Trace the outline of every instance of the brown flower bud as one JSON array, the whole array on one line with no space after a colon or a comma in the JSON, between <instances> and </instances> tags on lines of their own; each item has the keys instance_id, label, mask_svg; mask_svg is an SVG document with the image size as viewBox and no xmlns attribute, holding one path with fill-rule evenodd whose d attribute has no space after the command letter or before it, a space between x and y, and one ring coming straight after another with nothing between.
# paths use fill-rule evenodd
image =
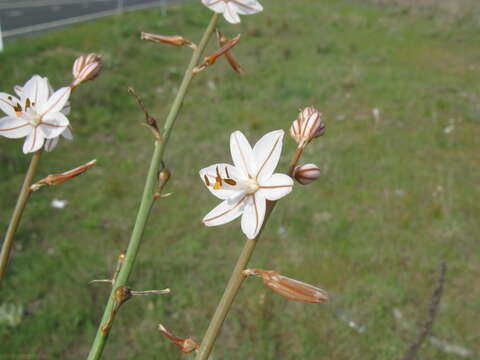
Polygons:
<instances>
[{"instance_id":1,"label":"brown flower bud","mask_svg":"<svg viewBox=\"0 0 480 360\"><path fill-rule=\"evenodd\" d=\"M176 336L170 332L161 324L159 324L159 331L166 337L173 342L180 348L183 353L190 353L199 348L199 346L193 339L189 338L180 338Z\"/></svg>"},{"instance_id":2,"label":"brown flower bud","mask_svg":"<svg viewBox=\"0 0 480 360\"><path fill-rule=\"evenodd\" d=\"M96 159L89 162L71 170L58 174L51 174L31 186L30 191L36 191L45 185L52 186L58 185L77 176L78 176L85 172L96 164Z\"/></svg>"},{"instance_id":3,"label":"brown flower bud","mask_svg":"<svg viewBox=\"0 0 480 360\"><path fill-rule=\"evenodd\" d=\"M74 63L72 70L72 72L74 79L71 86L74 88L83 83L87 81L92 80L97 77L102 67L102 63L101 56L93 53L87 55L83 55L77 58Z\"/></svg>"},{"instance_id":4,"label":"brown flower bud","mask_svg":"<svg viewBox=\"0 0 480 360\"><path fill-rule=\"evenodd\" d=\"M325 125L322 120L322 114L316 109L312 105L301 110L298 119L293 122L290 131L291 135L302 147L309 143L311 140L324 134L325 130Z\"/></svg>"},{"instance_id":5,"label":"brown flower bud","mask_svg":"<svg viewBox=\"0 0 480 360\"><path fill-rule=\"evenodd\" d=\"M308 164L300 165L295 168L294 176L295 178L300 184L305 185L309 184L319 178L321 174L320 171L319 167L314 164L310 163Z\"/></svg>"},{"instance_id":6,"label":"brown flower bud","mask_svg":"<svg viewBox=\"0 0 480 360\"><path fill-rule=\"evenodd\" d=\"M163 43L175 46L183 46L185 45L192 46L192 43L184 38L183 36L177 35L169 36L157 34L148 33L142 32L141 35L141 39L144 40L148 40L156 42Z\"/></svg>"},{"instance_id":7,"label":"brown flower bud","mask_svg":"<svg viewBox=\"0 0 480 360\"><path fill-rule=\"evenodd\" d=\"M246 276L256 275L262 278L265 285L274 292L282 296L291 300L312 303L320 303L328 301L328 294L323 290L306 283L301 282L281 275L275 271L270 271L259 269L247 269L242 273Z\"/></svg>"}]
</instances>

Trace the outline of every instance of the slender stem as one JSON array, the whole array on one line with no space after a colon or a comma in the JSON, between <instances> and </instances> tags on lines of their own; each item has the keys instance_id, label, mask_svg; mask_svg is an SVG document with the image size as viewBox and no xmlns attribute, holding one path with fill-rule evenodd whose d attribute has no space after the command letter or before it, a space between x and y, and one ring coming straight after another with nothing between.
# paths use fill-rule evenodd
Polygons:
<instances>
[{"instance_id":1,"label":"slender stem","mask_svg":"<svg viewBox=\"0 0 480 360\"><path fill-rule=\"evenodd\" d=\"M162 134L163 141L156 141L146 182L142 199L126 254L124 263L121 268L111 293L95 338L88 356L88 360L95 360L100 359L110 331L102 331L103 324L108 322L114 309L115 291L117 287L125 285L131 273L148 218L154 201L154 193L162 158L174 124L184 99L193 76L193 69L197 64L213 32L219 15L215 13L212 17L208 26L204 33L200 43L193 53L181 84L166 120Z\"/></svg>"},{"instance_id":2,"label":"slender stem","mask_svg":"<svg viewBox=\"0 0 480 360\"><path fill-rule=\"evenodd\" d=\"M31 193L30 188L43 150L40 150L35 152L32 158L23 183L18 199L4 239L0 256L0 286L5 275L12 246L14 237L20 222L27 202Z\"/></svg>"},{"instance_id":3,"label":"slender stem","mask_svg":"<svg viewBox=\"0 0 480 360\"><path fill-rule=\"evenodd\" d=\"M235 298L239 291L244 279L243 271L247 268L248 264L261 234L277 202L268 202L264 222L260 231L256 238L252 240L247 240L242 250L220 301L211 320L201 344L200 348L197 353L196 360L207 360L212 350L225 319L229 312ZM297 147L290 164L288 174L289 176L293 176L294 170L303 152L303 147Z\"/></svg>"}]
</instances>

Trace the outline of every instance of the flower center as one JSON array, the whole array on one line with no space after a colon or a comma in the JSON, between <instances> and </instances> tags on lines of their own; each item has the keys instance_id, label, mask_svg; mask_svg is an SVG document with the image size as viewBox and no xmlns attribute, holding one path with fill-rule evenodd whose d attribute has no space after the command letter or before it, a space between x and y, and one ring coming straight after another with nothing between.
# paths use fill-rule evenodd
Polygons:
<instances>
[{"instance_id":1,"label":"flower center","mask_svg":"<svg viewBox=\"0 0 480 360\"><path fill-rule=\"evenodd\" d=\"M258 182L254 179L251 179L251 178L247 180L245 184L246 192L246 193L250 195L255 193L259 188L259 186Z\"/></svg>"}]
</instances>

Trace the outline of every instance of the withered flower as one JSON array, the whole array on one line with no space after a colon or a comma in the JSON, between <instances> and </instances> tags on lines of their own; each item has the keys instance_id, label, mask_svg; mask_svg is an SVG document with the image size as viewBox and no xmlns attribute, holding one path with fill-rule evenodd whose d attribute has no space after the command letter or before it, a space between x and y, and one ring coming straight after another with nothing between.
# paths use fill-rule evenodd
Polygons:
<instances>
[{"instance_id":1,"label":"withered flower","mask_svg":"<svg viewBox=\"0 0 480 360\"><path fill-rule=\"evenodd\" d=\"M245 69L241 66L235 58L232 52L233 51L228 51L224 53L227 60L235 72L239 73L245 73ZM217 30L216 33L219 45L221 47L225 45L229 42L229 39L223 35L220 31Z\"/></svg>"},{"instance_id":2,"label":"withered flower","mask_svg":"<svg viewBox=\"0 0 480 360\"><path fill-rule=\"evenodd\" d=\"M193 73L195 74L203 70L207 67L212 65L216 62L218 58L226 53L231 49L239 42L241 37L240 34L230 40L213 53L205 57L203 63L197 66L193 69Z\"/></svg>"},{"instance_id":3,"label":"withered flower","mask_svg":"<svg viewBox=\"0 0 480 360\"><path fill-rule=\"evenodd\" d=\"M199 348L199 346L193 339L189 338L181 338L176 336L169 331L161 324L159 324L159 331L166 337L177 345L183 353L190 353Z\"/></svg>"},{"instance_id":4,"label":"withered flower","mask_svg":"<svg viewBox=\"0 0 480 360\"><path fill-rule=\"evenodd\" d=\"M324 134L325 130L325 125L322 120L322 115L317 109L312 106L310 106L300 110L298 119L293 122L290 129L291 136L297 141L300 147L304 147L306 145L315 138L320 136Z\"/></svg>"},{"instance_id":5,"label":"withered flower","mask_svg":"<svg viewBox=\"0 0 480 360\"><path fill-rule=\"evenodd\" d=\"M309 184L319 178L321 173L319 167L314 164L310 163L308 164L300 165L295 168L294 176L295 178L300 184L305 185Z\"/></svg>"},{"instance_id":6,"label":"withered flower","mask_svg":"<svg viewBox=\"0 0 480 360\"><path fill-rule=\"evenodd\" d=\"M78 176L85 172L96 164L96 159L89 162L71 170L58 174L51 174L31 186L31 191L36 191L45 185L52 186L58 185L77 176Z\"/></svg>"},{"instance_id":7,"label":"withered flower","mask_svg":"<svg viewBox=\"0 0 480 360\"><path fill-rule=\"evenodd\" d=\"M277 272L272 270L252 269L247 269L242 273L246 276L255 275L261 277L265 285L270 289L281 296L282 296L291 300L312 303L320 303L328 301L328 295L324 290L306 283L283 276Z\"/></svg>"},{"instance_id":8,"label":"withered flower","mask_svg":"<svg viewBox=\"0 0 480 360\"><path fill-rule=\"evenodd\" d=\"M92 80L97 77L102 67L102 63L101 56L94 53L89 53L91 54L81 56L76 59L72 68L72 72L74 79L71 86L73 89L82 83Z\"/></svg>"},{"instance_id":9,"label":"withered flower","mask_svg":"<svg viewBox=\"0 0 480 360\"><path fill-rule=\"evenodd\" d=\"M192 47L193 47L193 43L187 40L182 36L178 35L169 36L165 35L155 34L143 32L141 34L141 39L144 40L148 40L160 43L163 43L175 46L182 46L186 45Z\"/></svg>"}]
</instances>

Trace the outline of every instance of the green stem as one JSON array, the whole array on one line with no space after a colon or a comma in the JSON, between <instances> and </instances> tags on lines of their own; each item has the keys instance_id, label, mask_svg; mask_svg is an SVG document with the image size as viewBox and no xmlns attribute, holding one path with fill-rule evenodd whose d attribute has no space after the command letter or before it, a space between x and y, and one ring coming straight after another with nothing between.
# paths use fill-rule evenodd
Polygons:
<instances>
[{"instance_id":1,"label":"green stem","mask_svg":"<svg viewBox=\"0 0 480 360\"><path fill-rule=\"evenodd\" d=\"M247 268L250 259L254 251L259 238L277 202L268 202L264 222L260 231L256 238L252 240L247 240L242 250L220 301L211 320L203 339L195 360L207 360L213 348L224 321L230 310L234 300L239 291L244 279L243 271ZM295 168L303 152L303 147L297 147L290 164L288 174L292 178Z\"/></svg>"},{"instance_id":2,"label":"green stem","mask_svg":"<svg viewBox=\"0 0 480 360\"><path fill-rule=\"evenodd\" d=\"M134 227L125 257L125 261L120 270L111 293L95 338L88 356L88 360L95 360L100 359L110 331L102 331L103 325L107 323L112 313L115 300L115 289L125 285L131 273L148 218L154 201L154 194L163 155L170 136L170 134L184 99L193 76L193 69L197 65L204 50L213 33L219 15L215 13L212 17L210 22L204 33L200 43L194 51L187 69L185 73L181 84L166 120L163 131L163 142L156 141L145 186L141 203L139 209Z\"/></svg>"},{"instance_id":3,"label":"green stem","mask_svg":"<svg viewBox=\"0 0 480 360\"><path fill-rule=\"evenodd\" d=\"M31 193L30 188L43 150L40 150L35 152L32 158L23 183L18 199L4 239L0 256L0 286L5 275L10 255L14 237L20 222L27 202Z\"/></svg>"}]
</instances>

